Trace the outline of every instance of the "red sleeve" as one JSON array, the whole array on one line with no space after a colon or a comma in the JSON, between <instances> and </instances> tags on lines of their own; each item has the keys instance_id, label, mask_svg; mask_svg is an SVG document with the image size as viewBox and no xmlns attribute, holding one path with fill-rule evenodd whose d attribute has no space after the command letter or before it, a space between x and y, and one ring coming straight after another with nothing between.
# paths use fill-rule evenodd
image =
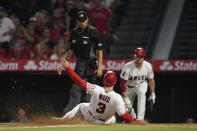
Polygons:
<instances>
[{"instance_id":1,"label":"red sleeve","mask_svg":"<svg viewBox=\"0 0 197 131\"><path fill-rule=\"evenodd\" d=\"M121 78L120 79L120 88L122 92L126 92L127 91L126 88L126 83L127 81Z\"/></svg>"},{"instance_id":2,"label":"red sleeve","mask_svg":"<svg viewBox=\"0 0 197 131\"><path fill-rule=\"evenodd\" d=\"M87 82L81 79L69 66L68 68L67 66L66 71L70 77L75 83L81 87L86 91L87 89Z\"/></svg>"},{"instance_id":3,"label":"red sleeve","mask_svg":"<svg viewBox=\"0 0 197 131\"><path fill-rule=\"evenodd\" d=\"M131 122L135 121L128 113L127 111L126 113L121 116L121 118L125 120L127 123L131 123Z\"/></svg>"}]
</instances>

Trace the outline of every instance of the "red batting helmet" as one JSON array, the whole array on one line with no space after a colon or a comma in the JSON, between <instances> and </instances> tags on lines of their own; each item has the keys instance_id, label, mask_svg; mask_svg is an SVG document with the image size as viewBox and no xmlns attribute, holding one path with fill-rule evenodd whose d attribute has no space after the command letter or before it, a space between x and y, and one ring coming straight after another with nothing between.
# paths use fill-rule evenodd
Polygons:
<instances>
[{"instance_id":1,"label":"red batting helmet","mask_svg":"<svg viewBox=\"0 0 197 131\"><path fill-rule=\"evenodd\" d=\"M147 56L145 54L145 50L143 48L139 47L140 48L136 48L134 54L134 56L145 56L143 57Z\"/></svg>"},{"instance_id":2,"label":"red batting helmet","mask_svg":"<svg viewBox=\"0 0 197 131\"><path fill-rule=\"evenodd\" d=\"M104 76L103 80L103 84L106 86L112 86L116 83L117 77L116 78L116 73L112 71L107 71Z\"/></svg>"}]
</instances>

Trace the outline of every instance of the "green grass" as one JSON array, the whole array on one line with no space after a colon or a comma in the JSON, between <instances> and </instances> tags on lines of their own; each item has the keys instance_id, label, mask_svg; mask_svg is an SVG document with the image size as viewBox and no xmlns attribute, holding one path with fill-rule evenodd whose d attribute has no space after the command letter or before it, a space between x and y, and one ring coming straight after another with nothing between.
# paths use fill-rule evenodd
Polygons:
<instances>
[{"instance_id":1,"label":"green grass","mask_svg":"<svg viewBox=\"0 0 197 131\"><path fill-rule=\"evenodd\" d=\"M0 131L197 131L197 128L178 127L173 127L151 126L114 126L109 126L103 125L105 126L87 126L65 127L48 127L30 128L0 128Z\"/></svg>"}]
</instances>

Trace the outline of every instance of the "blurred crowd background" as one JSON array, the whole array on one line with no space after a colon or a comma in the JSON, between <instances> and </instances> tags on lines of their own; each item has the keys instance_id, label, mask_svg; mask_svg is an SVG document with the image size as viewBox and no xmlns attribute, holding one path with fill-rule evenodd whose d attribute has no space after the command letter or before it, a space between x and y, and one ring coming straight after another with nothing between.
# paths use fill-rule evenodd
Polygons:
<instances>
[{"instance_id":1,"label":"blurred crowd background","mask_svg":"<svg viewBox=\"0 0 197 131\"><path fill-rule=\"evenodd\" d=\"M87 12L89 17L90 23L95 26L100 32L103 42L104 46L104 50L105 56L111 53L111 48L113 44L113 40L117 38L116 33L116 29L120 26L121 22L121 17L124 15L127 4L126 0L30 0L1 0L0 15L0 59L56 59L64 55L66 50L68 46L68 42L70 31L76 26L76 22L75 18L78 11L83 10Z\"/></svg>"}]
</instances>

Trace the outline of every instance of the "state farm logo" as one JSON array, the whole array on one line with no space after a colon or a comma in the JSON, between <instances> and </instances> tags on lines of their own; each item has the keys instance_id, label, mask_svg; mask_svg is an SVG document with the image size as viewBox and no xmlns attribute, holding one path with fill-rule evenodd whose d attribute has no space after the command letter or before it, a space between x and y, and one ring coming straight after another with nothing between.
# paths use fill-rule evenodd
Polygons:
<instances>
[{"instance_id":1,"label":"state farm logo","mask_svg":"<svg viewBox=\"0 0 197 131\"><path fill-rule=\"evenodd\" d=\"M170 61L164 61L162 65L160 65L160 70L169 70L169 71L173 70L173 66L171 65Z\"/></svg>"},{"instance_id":2,"label":"state farm logo","mask_svg":"<svg viewBox=\"0 0 197 131\"><path fill-rule=\"evenodd\" d=\"M178 60L174 61L164 61L160 67L160 70L175 71L197 71L197 62L193 61L189 61L185 60L186 61L182 60Z\"/></svg>"},{"instance_id":3,"label":"state farm logo","mask_svg":"<svg viewBox=\"0 0 197 131\"><path fill-rule=\"evenodd\" d=\"M197 71L197 62L193 61L183 61L179 60L181 61L176 61L174 65L175 66L174 69L176 71Z\"/></svg>"},{"instance_id":4,"label":"state farm logo","mask_svg":"<svg viewBox=\"0 0 197 131\"><path fill-rule=\"evenodd\" d=\"M33 60L29 60L31 61L28 61L26 65L24 67L25 70L36 70L37 69L37 65L35 64Z\"/></svg>"},{"instance_id":5,"label":"state farm logo","mask_svg":"<svg viewBox=\"0 0 197 131\"><path fill-rule=\"evenodd\" d=\"M56 71L59 65L59 62L57 61L52 61L42 60L38 62L38 63L32 60L29 60L25 66L24 64L24 69L27 70L33 70L44 71L42 70L47 71ZM69 62L70 67L73 69L74 69L75 65L75 63L71 63Z\"/></svg>"},{"instance_id":6,"label":"state farm logo","mask_svg":"<svg viewBox=\"0 0 197 131\"><path fill-rule=\"evenodd\" d=\"M0 61L0 70L4 71L5 70L18 70L19 66L20 65L16 62L4 62Z\"/></svg>"},{"instance_id":7,"label":"state farm logo","mask_svg":"<svg viewBox=\"0 0 197 131\"><path fill-rule=\"evenodd\" d=\"M103 70L108 70L121 71L125 64L125 61L118 62L114 61L110 61L110 60L106 62L106 65L103 65L102 69L103 67Z\"/></svg>"}]
</instances>

